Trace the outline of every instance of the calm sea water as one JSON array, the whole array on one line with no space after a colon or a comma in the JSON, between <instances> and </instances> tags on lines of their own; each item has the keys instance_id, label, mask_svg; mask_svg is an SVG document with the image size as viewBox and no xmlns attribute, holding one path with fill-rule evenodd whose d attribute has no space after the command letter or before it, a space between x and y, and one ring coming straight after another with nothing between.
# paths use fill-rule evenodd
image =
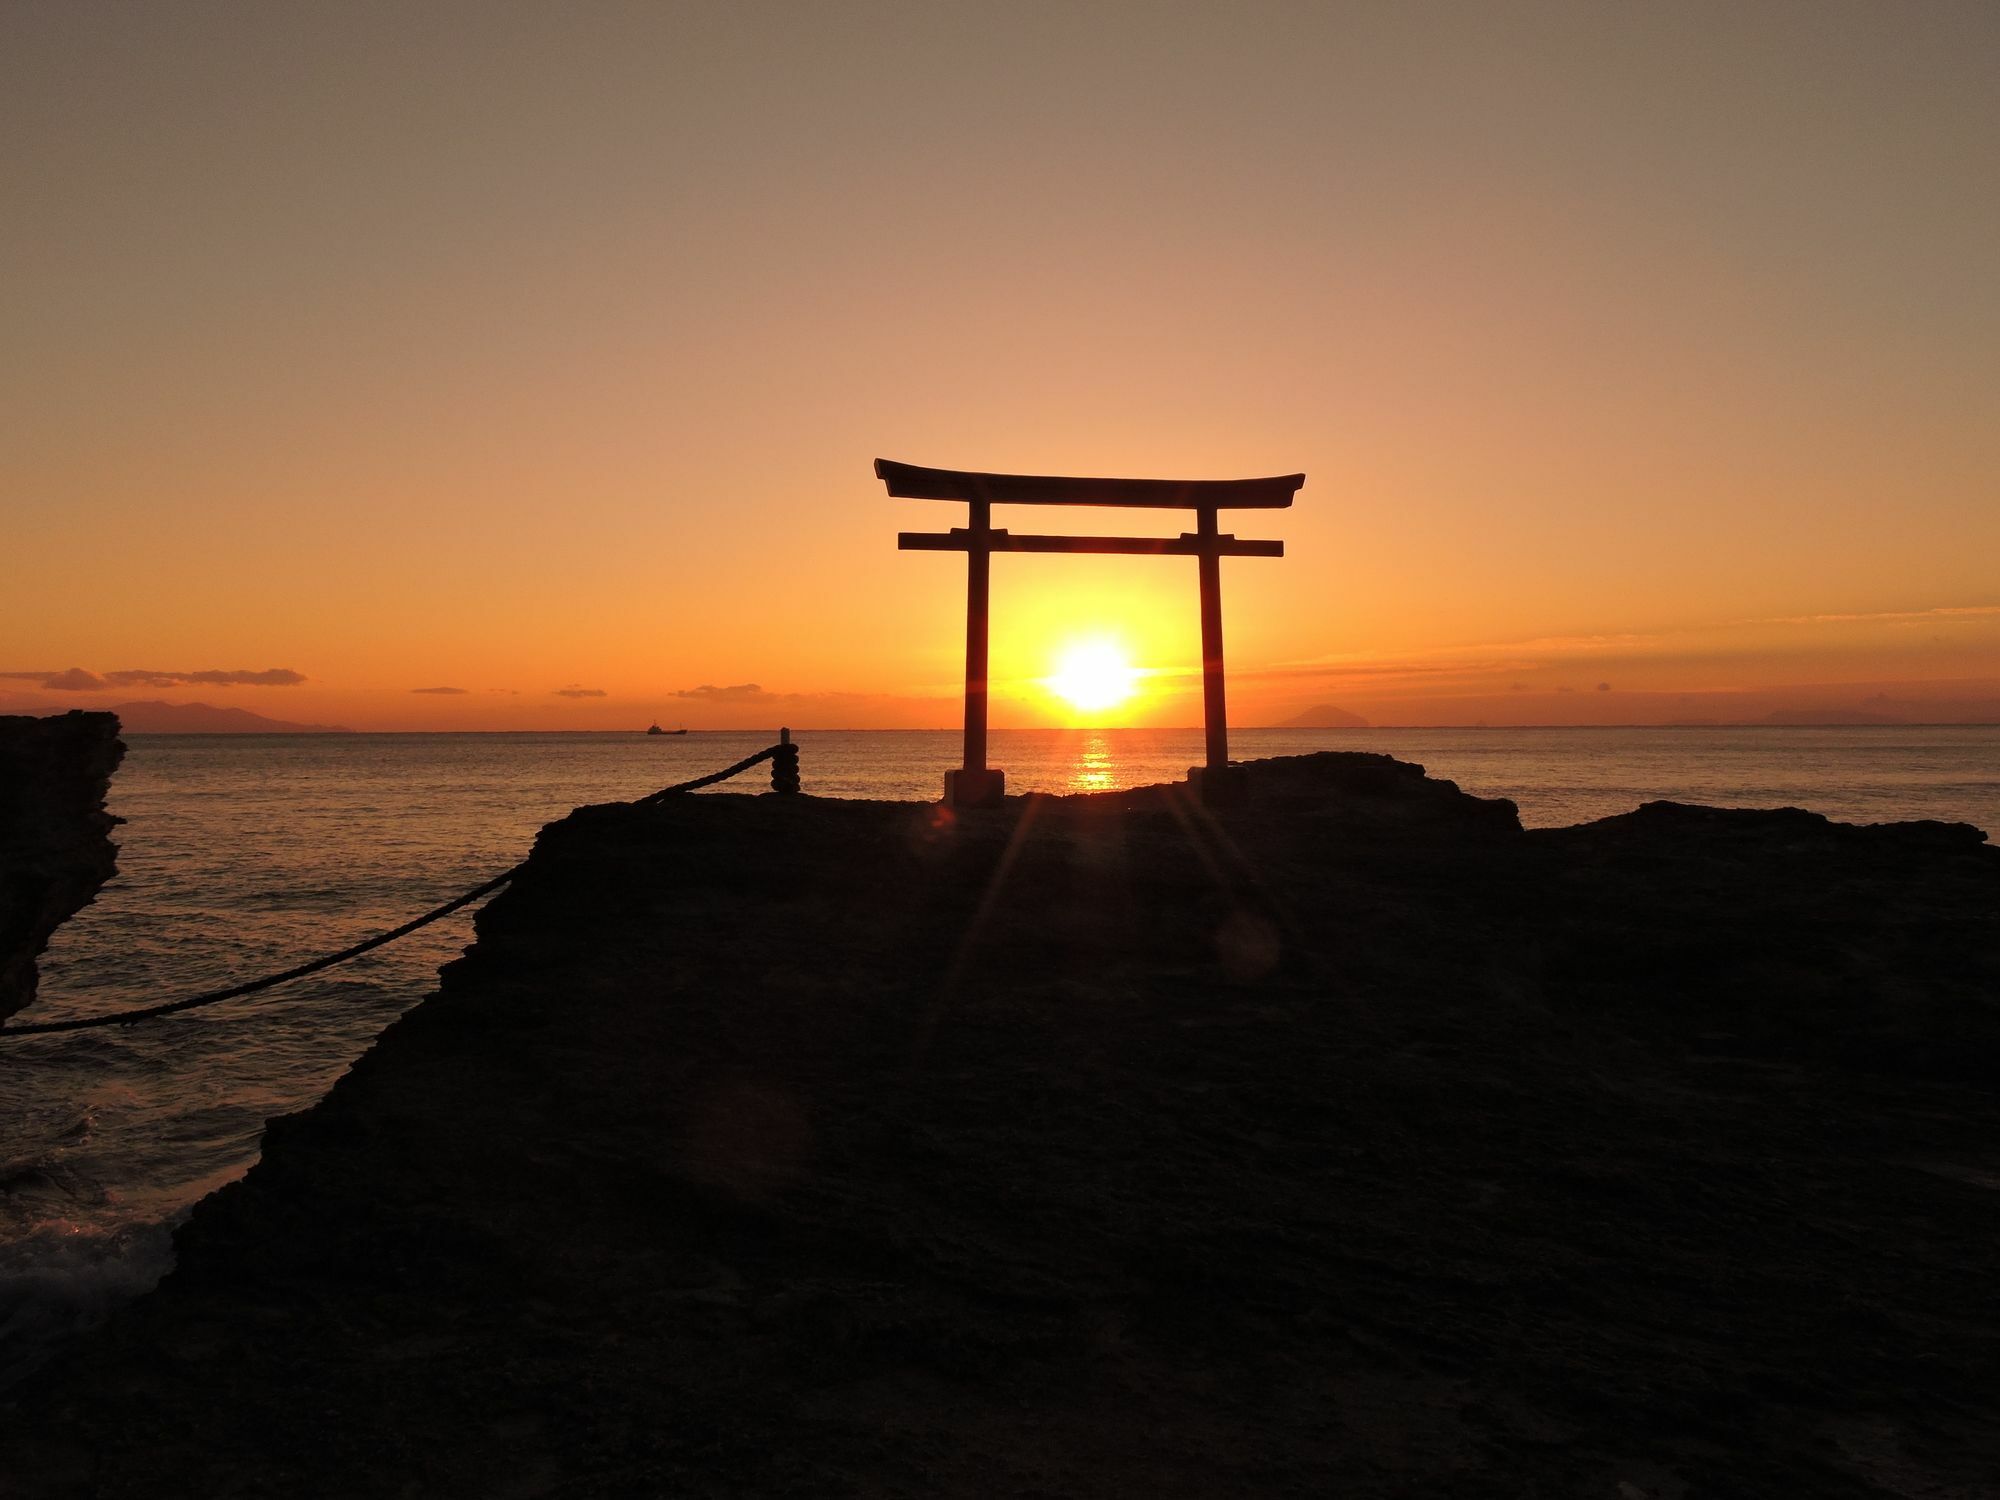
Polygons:
<instances>
[{"instance_id":1,"label":"calm sea water","mask_svg":"<svg viewBox=\"0 0 2000 1500\"><path fill-rule=\"evenodd\" d=\"M119 878L58 935L42 966L42 999L22 1019L48 1019L158 1001L267 972L396 924L518 861L542 824L581 804L620 800L721 767L772 741L772 733L706 733L665 737L599 734L132 737L109 804L123 818ZM269 994L145 1026L0 1044L0 1385L28 1368L57 1338L154 1282L169 1263L169 1232L193 1201L248 1169L267 1118L309 1106L393 1018L421 999L471 935L469 911L344 967ZM1382 751L1420 762L1475 794L1513 797L1530 825L1565 824L1624 811L1655 797L1737 806L1801 805L1847 821L1946 818L2000 832L2000 728L1864 728L1237 731L1231 749L1245 758L1331 748ZM1179 778L1202 757L1199 731L996 732L993 757L1015 790L1096 790ZM956 753L955 733L801 733L804 789L824 796L932 799ZM719 791L764 789L763 767Z\"/></svg>"}]
</instances>

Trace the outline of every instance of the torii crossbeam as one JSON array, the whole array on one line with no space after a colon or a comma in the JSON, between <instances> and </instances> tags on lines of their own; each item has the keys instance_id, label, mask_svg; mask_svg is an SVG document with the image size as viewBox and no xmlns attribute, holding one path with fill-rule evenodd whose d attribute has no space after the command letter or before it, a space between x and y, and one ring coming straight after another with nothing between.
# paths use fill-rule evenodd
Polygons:
<instances>
[{"instance_id":1,"label":"torii crossbeam","mask_svg":"<svg viewBox=\"0 0 2000 1500\"><path fill-rule=\"evenodd\" d=\"M874 469L892 497L965 501L969 506L968 526L941 533L899 533L901 550L964 551L968 557L964 765L945 775L945 801L957 807L997 804L1004 792L1004 772L986 764L990 555L995 552L1084 553L1190 556L1198 558L1207 763L1190 773L1209 801L1227 801L1238 789L1228 764L1219 561L1224 556L1282 557L1282 540L1241 540L1218 529L1220 510L1288 508L1304 482L1304 474L1237 480L1159 480L1012 475L927 468L878 459ZM1020 535L991 526L991 507L1000 503L1194 509L1198 530L1174 538Z\"/></svg>"}]
</instances>

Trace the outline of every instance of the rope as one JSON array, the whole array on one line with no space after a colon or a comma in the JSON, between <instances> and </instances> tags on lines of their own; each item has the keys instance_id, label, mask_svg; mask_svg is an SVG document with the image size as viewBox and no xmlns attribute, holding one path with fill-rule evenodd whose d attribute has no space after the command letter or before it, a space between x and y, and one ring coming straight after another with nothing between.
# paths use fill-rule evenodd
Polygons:
<instances>
[{"instance_id":1,"label":"rope","mask_svg":"<svg viewBox=\"0 0 2000 1500\"><path fill-rule=\"evenodd\" d=\"M722 770L706 776L665 788L636 800L636 806L653 805L673 795L698 789L730 778L778 754L779 750L786 747L772 746L764 749Z\"/></svg>"},{"instance_id":2,"label":"rope","mask_svg":"<svg viewBox=\"0 0 2000 1500\"><path fill-rule=\"evenodd\" d=\"M524 866L520 864L447 903L395 929L285 971L223 989L167 1003L76 1019L0 1027L0 1036L46 1034L86 1029L114 1024L127 1025L256 993L334 966L393 941L458 910L509 882Z\"/></svg>"},{"instance_id":3,"label":"rope","mask_svg":"<svg viewBox=\"0 0 2000 1500\"><path fill-rule=\"evenodd\" d=\"M69 1020L0 1026L0 1038L68 1032L114 1025L128 1025L257 993L338 965L408 935L488 895L516 877L527 866L525 861L397 928L278 973L206 993L169 1002ZM796 766L797 748L789 744L769 747L718 772L661 789L636 800L633 805L653 806L672 796L716 784L789 750L789 762Z\"/></svg>"}]
</instances>

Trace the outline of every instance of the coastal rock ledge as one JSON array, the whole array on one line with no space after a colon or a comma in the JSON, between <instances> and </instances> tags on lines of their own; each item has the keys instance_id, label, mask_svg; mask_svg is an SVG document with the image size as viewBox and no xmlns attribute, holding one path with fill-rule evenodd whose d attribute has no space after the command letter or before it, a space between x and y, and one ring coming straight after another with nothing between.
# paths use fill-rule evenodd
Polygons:
<instances>
[{"instance_id":1,"label":"coastal rock ledge","mask_svg":"<svg viewBox=\"0 0 2000 1500\"><path fill-rule=\"evenodd\" d=\"M121 821L103 810L110 778L125 753L113 714L74 711L54 717L0 716L0 1021L26 1006L36 996L37 962L55 928L89 903L116 871L116 848L107 835Z\"/></svg>"},{"instance_id":2,"label":"coastal rock ledge","mask_svg":"<svg viewBox=\"0 0 2000 1500\"><path fill-rule=\"evenodd\" d=\"M195 1209L167 1280L12 1392L0 1412L0 1489L11 1495L978 1496L1991 1496L2000 1464L2000 1316L1990 1275L2000 1232L2000 856L1973 830L1924 825L1850 829L1801 812L1731 813L1661 804L1576 829L1522 831L1514 812L1379 756L1326 755L1251 764L1247 805L1214 813L1174 788L1042 799L956 817L935 806L725 794L583 809L544 830L521 877L478 915L478 941L314 1109L272 1123L260 1164Z\"/></svg>"}]
</instances>

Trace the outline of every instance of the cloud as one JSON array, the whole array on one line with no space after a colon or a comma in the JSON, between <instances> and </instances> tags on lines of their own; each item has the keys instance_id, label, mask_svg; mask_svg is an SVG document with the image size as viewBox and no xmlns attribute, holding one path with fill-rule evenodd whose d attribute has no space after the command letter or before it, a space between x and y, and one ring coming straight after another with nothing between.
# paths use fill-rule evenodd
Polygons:
<instances>
[{"instance_id":1,"label":"cloud","mask_svg":"<svg viewBox=\"0 0 2000 1500\"><path fill-rule=\"evenodd\" d=\"M591 698L599 698L608 696L606 690L573 685L553 690L553 695L574 699Z\"/></svg>"},{"instance_id":2,"label":"cloud","mask_svg":"<svg viewBox=\"0 0 2000 1500\"><path fill-rule=\"evenodd\" d=\"M465 695L470 691L462 687L444 686L434 686L417 688L409 690L414 694L433 695Z\"/></svg>"},{"instance_id":3,"label":"cloud","mask_svg":"<svg viewBox=\"0 0 2000 1500\"><path fill-rule=\"evenodd\" d=\"M81 668L74 667L52 675L39 684L45 689L57 691L86 691L101 690L108 685L105 679Z\"/></svg>"},{"instance_id":4,"label":"cloud","mask_svg":"<svg viewBox=\"0 0 2000 1500\"><path fill-rule=\"evenodd\" d=\"M272 668L261 671L203 671L190 674L188 680L192 682L225 685L290 686L303 684L309 680L306 675L291 669Z\"/></svg>"},{"instance_id":5,"label":"cloud","mask_svg":"<svg viewBox=\"0 0 2000 1500\"><path fill-rule=\"evenodd\" d=\"M66 669L17 670L0 672L0 678L35 682L42 689L60 691L88 691L104 689L110 685L106 680L80 667L73 667Z\"/></svg>"},{"instance_id":6,"label":"cloud","mask_svg":"<svg viewBox=\"0 0 2000 1500\"><path fill-rule=\"evenodd\" d=\"M107 679L117 685L175 686L186 684L278 686L292 686L302 684L309 680L304 674L285 668L272 668L259 671L240 669L227 671L211 669L184 673L131 670L107 673Z\"/></svg>"},{"instance_id":7,"label":"cloud","mask_svg":"<svg viewBox=\"0 0 2000 1500\"><path fill-rule=\"evenodd\" d=\"M1982 605L1936 607L1917 610L1855 613L1828 613L1754 619L1737 622L1743 624L1801 625L1870 622L1908 623L2000 615L2000 605Z\"/></svg>"},{"instance_id":8,"label":"cloud","mask_svg":"<svg viewBox=\"0 0 2000 1500\"><path fill-rule=\"evenodd\" d=\"M712 684L705 684L693 689L675 690L673 697L720 703L759 703L775 701L781 696L768 693L754 682L720 687Z\"/></svg>"},{"instance_id":9,"label":"cloud","mask_svg":"<svg viewBox=\"0 0 2000 1500\"><path fill-rule=\"evenodd\" d=\"M1536 659L1516 656L1480 661L1460 655L1442 652L1429 658L1407 657L1381 658L1341 657L1229 670L1230 680L1336 679L1434 677L1519 673L1546 664ZM1203 676L1199 667L1174 667L1151 672L1149 676L1165 680L1198 680Z\"/></svg>"},{"instance_id":10,"label":"cloud","mask_svg":"<svg viewBox=\"0 0 2000 1500\"><path fill-rule=\"evenodd\" d=\"M171 687L195 684L217 685L293 686L309 680L305 675L291 669L273 668L259 671L207 669L196 671L168 671L148 669L125 669L106 672L100 676L78 666L61 671L18 671L0 672L0 677L38 681L43 688L58 691L88 691L136 686Z\"/></svg>"}]
</instances>

